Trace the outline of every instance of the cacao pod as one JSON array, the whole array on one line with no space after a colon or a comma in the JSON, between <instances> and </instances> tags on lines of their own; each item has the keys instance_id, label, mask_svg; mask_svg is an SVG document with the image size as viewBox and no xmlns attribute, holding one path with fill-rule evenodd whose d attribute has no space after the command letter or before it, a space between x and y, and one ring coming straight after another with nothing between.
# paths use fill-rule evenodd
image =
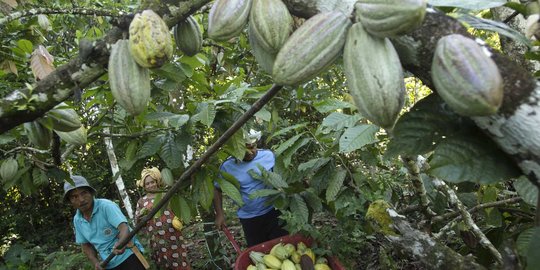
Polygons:
<instances>
[{"instance_id":1,"label":"cacao pod","mask_svg":"<svg viewBox=\"0 0 540 270\"><path fill-rule=\"evenodd\" d=\"M296 270L295 266L293 262L287 259L283 260L283 261L280 269L283 270Z\"/></svg>"},{"instance_id":2,"label":"cacao pod","mask_svg":"<svg viewBox=\"0 0 540 270\"><path fill-rule=\"evenodd\" d=\"M176 44L178 49L188 56L193 56L199 52L202 48L203 37L198 23L191 15L185 20L178 23L175 27L173 31Z\"/></svg>"},{"instance_id":3,"label":"cacao pod","mask_svg":"<svg viewBox=\"0 0 540 270\"><path fill-rule=\"evenodd\" d=\"M282 262L277 258L273 255L268 254L263 256L263 261L266 266L273 269L280 269Z\"/></svg>"},{"instance_id":4,"label":"cacao pod","mask_svg":"<svg viewBox=\"0 0 540 270\"><path fill-rule=\"evenodd\" d=\"M151 10L145 10L141 13L137 13L129 26L129 47L132 55L136 62L143 67L152 68L160 67L168 61L172 57L173 49L172 39L167 25L158 14Z\"/></svg>"},{"instance_id":5,"label":"cacao pod","mask_svg":"<svg viewBox=\"0 0 540 270\"><path fill-rule=\"evenodd\" d=\"M256 265L263 263L263 258L265 254L261 252L254 251L250 251L249 254L249 256L252 262Z\"/></svg>"},{"instance_id":6,"label":"cacao pod","mask_svg":"<svg viewBox=\"0 0 540 270\"><path fill-rule=\"evenodd\" d=\"M295 85L310 80L333 63L336 58L341 54L345 41L347 31L351 24L350 20L343 13L336 11L317 14L305 21L289 38L280 50L276 57L272 72L275 83L281 85Z\"/></svg>"},{"instance_id":7,"label":"cacao pod","mask_svg":"<svg viewBox=\"0 0 540 270\"><path fill-rule=\"evenodd\" d=\"M320 263L322 264L315 264L314 267L315 270L331 270L331 268L326 264Z\"/></svg>"},{"instance_id":8,"label":"cacao pod","mask_svg":"<svg viewBox=\"0 0 540 270\"><path fill-rule=\"evenodd\" d=\"M51 127L55 130L66 132L72 131L78 129L82 125L80 121L79 117L75 110L69 107L66 103L62 102L46 113L44 117L38 120L42 124L46 126Z\"/></svg>"},{"instance_id":9,"label":"cacao pod","mask_svg":"<svg viewBox=\"0 0 540 270\"><path fill-rule=\"evenodd\" d=\"M262 70L272 75L272 70L277 53L271 53L264 49L259 43L257 39L252 33L251 27L248 27L248 33L249 41L252 51L252 53Z\"/></svg>"},{"instance_id":10,"label":"cacao pod","mask_svg":"<svg viewBox=\"0 0 540 270\"><path fill-rule=\"evenodd\" d=\"M108 70L110 87L114 98L122 107L132 115L136 115L140 113L145 109L150 98L150 94L151 90L149 70L138 65L133 58L129 51L129 42L126 40L120 40L112 46L109 62Z\"/></svg>"},{"instance_id":11,"label":"cacao pod","mask_svg":"<svg viewBox=\"0 0 540 270\"><path fill-rule=\"evenodd\" d=\"M45 149L49 148L52 138L52 131L41 124L37 121L30 122L24 123L24 128L29 139L32 144L41 149Z\"/></svg>"},{"instance_id":12,"label":"cacao pod","mask_svg":"<svg viewBox=\"0 0 540 270\"><path fill-rule=\"evenodd\" d=\"M356 22L361 22L368 32L379 37L393 37L410 32L422 24L426 12L427 0L358 0L355 5L355 18Z\"/></svg>"},{"instance_id":13,"label":"cacao pod","mask_svg":"<svg viewBox=\"0 0 540 270\"><path fill-rule=\"evenodd\" d=\"M87 132L85 127L83 126L82 126L78 129L73 131L67 132L55 131L61 139L70 144L77 145L82 145L86 144L87 140Z\"/></svg>"},{"instance_id":14,"label":"cacao pod","mask_svg":"<svg viewBox=\"0 0 540 270\"><path fill-rule=\"evenodd\" d=\"M178 217L175 216L173 219L172 224L174 228L178 231L181 231L183 227L183 225L181 221Z\"/></svg>"},{"instance_id":15,"label":"cacao pod","mask_svg":"<svg viewBox=\"0 0 540 270\"><path fill-rule=\"evenodd\" d=\"M9 158L5 160L4 161L0 167L0 175L4 182L5 181L11 181L16 175L18 171L18 164L16 160L12 158Z\"/></svg>"},{"instance_id":16,"label":"cacao pod","mask_svg":"<svg viewBox=\"0 0 540 270\"><path fill-rule=\"evenodd\" d=\"M302 255L301 258L300 262L301 268L303 270L314 270L314 264L311 258L307 255Z\"/></svg>"},{"instance_id":17,"label":"cacao pod","mask_svg":"<svg viewBox=\"0 0 540 270\"><path fill-rule=\"evenodd\" d=\"M168 186L172 186L174 183L174 179L171 170L167 168L163 168L161 171L161 175L163 183Z\"/></svg>"},{"instance_id":18,"label":"cacao pod","mask_svg":"<svg viewBox=\"0 0 540 270\"><path fill-rule=\"evenodd\" d=\"M250 34L254 35L260 45L267 51L271 53L277 53L286 41L293 30L293 20L285 4L280 0L253 0L249 19L250 23L249 26L251 31Z\"/></svg>"},{"instance_id":19,"label":"cacao pod","mask_svg":"<svg viewBox=\"0 0 540 270\"><path fill-rule=\"evenodd\" d=\"M344 60L344 69L350 94L353 98L355 104L361 114L375 124L384 128L392 128L404 104L405 94L405 87L403 73L399 57L397 53L389 39L376 37L368 34L360 23L356 23L349 30L343 56Z\"/></svg>"},{"instance_id":20,"label":"cacao pod","mask_svg":"<svg viewBox=\"0 0 540 270\"><path fill-rule=\"evenodd\" d=\"M209 13L208 20L208 36L213 39L219 41L225 41L238 35L243 29L247 22L252 2L252 0L216 0L213 5Z\"/></svg>"},{"instance_id":21,"label":"cacao pod","mask_svg":"<svg viewBox=\"0 0 540 270\"><path fill-rule=\"evenodd\" d=\"M497 66L488 54L488 51L483 48L473 40L458 34L453 34L441 38L437 43L435 51L431 70L433 82L438 93L445 102L456 112L464 116L486 116L496 113L502 103L503 97L503 81Z\"/></svg>"}]
</instances>

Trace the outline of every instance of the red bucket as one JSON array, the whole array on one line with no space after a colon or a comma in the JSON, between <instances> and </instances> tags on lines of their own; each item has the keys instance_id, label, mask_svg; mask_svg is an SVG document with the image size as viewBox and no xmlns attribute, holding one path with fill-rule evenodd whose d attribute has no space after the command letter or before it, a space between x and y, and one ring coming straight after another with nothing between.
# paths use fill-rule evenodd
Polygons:
<instances>
[{"instance_id":1,"label":"red bucket","mask_svg":"<svg viewBox=\"0 0 540 270\"><path fill-rule=\"evenodd\" d=\"M250 251L254 251L266 253L268 254L273 246L281 242L285 244L290 243L296 245L300 242L303 242L306 246L310 247L314 241L310 238L308 238L301 235L288 235L283 237L278 238L256 245L249 248L240 253L236 260L234 270L244 270L252 263L249 257ZM332 270L345 270L336 257L329 257L328 260L328 264Z\"/></svg>"}]
</instances>

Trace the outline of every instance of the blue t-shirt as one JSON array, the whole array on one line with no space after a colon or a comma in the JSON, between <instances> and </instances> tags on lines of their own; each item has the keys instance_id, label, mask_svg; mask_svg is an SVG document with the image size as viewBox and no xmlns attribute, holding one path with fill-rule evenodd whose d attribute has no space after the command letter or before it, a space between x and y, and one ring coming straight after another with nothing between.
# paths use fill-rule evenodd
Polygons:
<instances>
[{"instance_id":1,"label":"blue t-shirt","mask_svg":"<svg viewBox=\"0 0 540 270\"><path fill-rule=\"evenodd\" d=\"M273 205L268 205L266 196L253 199L249 199L249 195L256 190L267 189L271 188L262 182L251 177L248 172L252 170L260 174L260 171L257 164L260 165L270 172L273 168L275 163L275 157L273 152L269 150L258 149L257 154L253 160L246 162L232 158L227 159L221 166L220 170L228 173L235 177L240 182L240 191L244 204L237 212L238 217L243 219L256 217L267 213L273 209ZM219 187L217 183L215 187Z\"/></svg>"},{"instance_id":2,"label":"blue t-shirt","mask_svg":"<svg viewBox=\"0 0 540 270\"><path fill-rule=\"evenodd\" d=\"M124 215L116 203L106 199L94 199L93 214L89 223L78 209L73 219L75 230L76 243L79 244L89 243L93 245L98 252L102 260L105 260L111 253L115 243L118 241L117 236L119 232L118 227L123 222L128 224ZM115 255L107 265L106 269L114 268L120 264L134 253L127 247L124 253L119 255ZM134 236L133 241L141 251L143 250L139 241Z\"/></svg>"}]
</instances>

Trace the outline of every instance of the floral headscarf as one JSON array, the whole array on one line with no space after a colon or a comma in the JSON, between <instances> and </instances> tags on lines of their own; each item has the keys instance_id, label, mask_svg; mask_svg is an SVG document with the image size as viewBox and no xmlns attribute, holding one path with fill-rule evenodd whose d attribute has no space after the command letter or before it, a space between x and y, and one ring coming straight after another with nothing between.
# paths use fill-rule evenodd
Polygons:
<instances>
[{"instance_id":1,"label":"floral headscarf","mask_svg":"<svg viewBox=\"0 0 540 270\"><path fill-rule=\"evenodd\" d=\"M144 181L147 176L149 176L154 179L157 183L158 187L162 185L162 179L160 171L157 167L153 167L151 168L146 168L142 170L141 175L141 179L137 181L137 186L144 188Z\"/></svg>"}]
</instances>

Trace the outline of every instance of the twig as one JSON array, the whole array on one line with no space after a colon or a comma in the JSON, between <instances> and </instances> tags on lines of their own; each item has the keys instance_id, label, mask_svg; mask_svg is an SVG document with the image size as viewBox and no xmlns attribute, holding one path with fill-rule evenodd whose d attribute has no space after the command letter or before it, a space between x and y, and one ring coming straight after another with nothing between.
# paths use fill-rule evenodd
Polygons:
<instances>
[{"instance_id":1,"label":"twig","mask_svg":"<svg viewBox=\"0 0 540 270\"><path fill-rule=\"evenodd\" d=\"M136 138L144 136L152 133L162 131L175 129L173 128L157 128L159 129L155 129L147 131L146 131L130 134L116 134L100 132L94 132L89 135L90 136L94 136L113 137L117 137L132 138Z\"/></svg>"},{"instance_id":2,"label":"twig","mask_svg":"<svg viewBox=\"0 0 540 270\"><path fill-rule=\"evenodd\" d=\"M45 154L49 153L49 150L43 150L30 147L26 147L22 146L21 147L17 147L5 152L4 151L4 155L8 155L14 152L24 151L36 153Z\"/></svg>"},{"instance_id":3,"label":"twig","mask_svg":"<svg viewBox=\"0 0 540 270\"><path fill-rule=\"evenodd\" d=\"M463 204L459 199L454 191L447 186L441 179L434 178L432 182L439 189L446 193L449 199L449 203L457 207L465 223L480 240L480 244L489 250L501 266L503 262L502 256L473 220L471 215Z\"/></svg>"},{"instance_id":4,"label":"twig","mask_svg":"<svg viewBox=\"0 0 540 270\"><path fill-rule=\"evenodd\" d=\"M24 17L33 16L41 14L72 14L92 16L100 16L119 17L125 15L123 12L113 12L109 10L100 10L79 8L71 9L42 8L32 8L32 9L16 12L13 13L5 17L0 19L0 25L3 25L11 21Z\"/></svg>"},{"instance_id":5,"label":"twig","mask_svg":"<svg viewBox=\"0 0 540 270\"><path fill-rule=\"evenodd\" d=\"M493 202L491 202L477 205L467 210L470 213L472 213L482 209L500 206L503 205L517 203L522 201L522 197L515 197L507 199ZM443 221L447 219L456 217L460 215L460 213L456 211L457 212L452 212L443 214L432 218L431 223L435 223Z\"/></svg>"},{"instance_id":6,"label":"twig","mask_svg":"<svg viewBox=\"0 0 540 270\"><path fill-rule=\"evenodd\" d=\"M424 158L421 156L417 156L416 159L407 156L403 156L402 159L408 171L411 178L412 183L420 199L421 210L426 217L431 218L437 215L430 207L431 203L427 195L426 189L420 176L421 168L422 170Z\"/></svg>"}]
</instances>

